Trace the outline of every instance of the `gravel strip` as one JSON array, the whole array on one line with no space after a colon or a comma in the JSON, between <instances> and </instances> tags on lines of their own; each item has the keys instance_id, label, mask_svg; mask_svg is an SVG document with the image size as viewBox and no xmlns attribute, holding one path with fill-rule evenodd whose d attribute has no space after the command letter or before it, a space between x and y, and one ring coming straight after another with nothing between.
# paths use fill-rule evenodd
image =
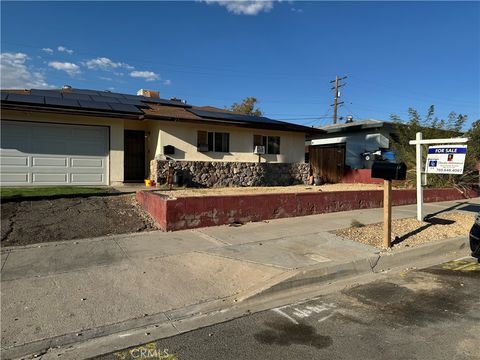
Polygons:
<instances>
[{"instance_id":1,"label":"gravel strip","mask_svg":"<svg viewBox=\"0 0 480 360\"><path fill-rule=\"evenodd\" d=\"M392 221L392 240L393 248L414 247L429 242L467 235L474 221L475 215L473 214L456 212L451 212L438 215L432 218L427 222L423 221L419 221L414 218L401 219ZM383 240L383 222L364 226L361 223L355 222L354 226L334 232L336 235L358 242L381 248Z\"/></svg>"},{"instance_id":2,"label":"gravel strip","mask_svg":"<svg viewBox=\"0 0 480 360\"><path fill-rule=\"evenodd\" d=\"M326 184L319 186L296 185L290 186L264 187L239 187L217 188L204 189L186 188L175 189L170 191L168 190L161 190L155 191L171 198L194 196L236 195L258 194L277 193L287 193L310 192L352 191L383 190L383 185L367 184Z\"/></svg>"}]
</instances>

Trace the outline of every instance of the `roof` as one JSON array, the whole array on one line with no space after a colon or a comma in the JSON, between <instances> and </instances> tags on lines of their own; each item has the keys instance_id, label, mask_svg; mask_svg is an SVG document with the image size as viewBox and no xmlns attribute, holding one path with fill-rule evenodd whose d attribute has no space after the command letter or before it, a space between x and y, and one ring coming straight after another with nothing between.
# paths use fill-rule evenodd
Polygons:
<instances>
[{"instance_id":1,"label":"roof","mask_svg":"<svg viewBox=\"0 0 480 360\"><path fill-rule=\"evenodd\" d=\"M385 121L370 119L366 120L353 121L348 123L336 124L325 126L320 128L328 133L343 132L349 132L363 130L373 128L380 128L384 126L391 126L393 123Z\"/></svg>"},{"instance_id":2,"label":"roof","mask_svg":"<svg viewBox=\"0 0 480 360\"><path fill-rule=\"evenodd\" d=\"M1 108L20 109L55 112L68 112L72 114L124 117L142 120L146 119L161 120L170 120L192 122L216 123L253 128L262 128L276 130L309 133L325 133L321 129L284 122L260 116L252 116L240 114L224 109L207 106L193 106L182 101L153 98L142 96L93 90L68 88L62 89L41 90L37 89L25 90L1 90Z\"/></svg>"}]
</instances>

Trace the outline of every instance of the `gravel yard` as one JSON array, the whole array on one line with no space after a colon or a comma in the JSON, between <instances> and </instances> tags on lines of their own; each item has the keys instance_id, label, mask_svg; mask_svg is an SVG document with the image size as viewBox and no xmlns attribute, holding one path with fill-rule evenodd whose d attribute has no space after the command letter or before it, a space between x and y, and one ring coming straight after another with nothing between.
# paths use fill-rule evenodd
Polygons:
<instances>
[{"instance_id":1,"label":"gravel yard","mask_svg":"<svg viewBox=\"0 0 480 360\"><path fill-rule=\"evenodd\" d=\"M425 243L435 241L461 236L467 236L470 229L474 221L475 215L469 213L451 212L438 215L432 218L427 222L423 221L419 221L414 218L401 219L392 221L392 240L393 248L412 247ZM383 239L383 223L364 225L358 223L352 225L352 227L336 231L335 234L351 240L381 248Z\"/></svg>"},{"instance_id":2,"label":"gravel yard","mask_svg":"<svg viewBox=\"0 0 480 360\"><path fill-rule=\"evenodd\" d=\"M331 191L350 191L373 190L383 190L383 185L367 184L326 184L319 186L296 185L290 186L266 187L238 187L216 188L182 188L170 190L159 190L155 192L169 196L172 198L195 196L234 195L263 194L272 193L286 193L309 192L317 192L322 191L326 192Z\"/></svg>"},{"instance_id":3,"label":"gravel yard","mask_svg":"<svg viewBox=\"0 0 480 360\"><path fill-rule=\"evenodd\" d=\"M140 208L135 199L134 195L117 195L113 196L96 196L13 202L1 203L1 246L24 245L36 243L77 239L143 231L157 230L149 216Z\"/></svg>"}]
</instances>

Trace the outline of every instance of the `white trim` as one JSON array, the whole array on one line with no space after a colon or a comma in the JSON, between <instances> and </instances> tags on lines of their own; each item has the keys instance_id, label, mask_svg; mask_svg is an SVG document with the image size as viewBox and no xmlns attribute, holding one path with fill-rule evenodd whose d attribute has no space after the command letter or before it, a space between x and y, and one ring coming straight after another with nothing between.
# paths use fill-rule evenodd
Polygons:
<instances>
[{"instance_id":1,"label":"white trim","mask_svg":"<svg viewBox=\"0 0 480 360\"><path fill-rule=\"evenodd\" d=\"M410 140L409 143L410 145L425 144L440 144L459 143L463 143L468 142L469 138L452 138L448 139L434 139L414 140Z\"/></svg>"},{"instance_id":2,"label":"white trim","mask_svg":"<svg viewBox=\"0 0 480 360\"><path fill-rule=\"evenodd\" d=\"M317 139L312 139L310 145L314 146L315 145L324 145L342 143L346 143L347 137L334 137L336 138Z\"/></svg>"}]
</instances>

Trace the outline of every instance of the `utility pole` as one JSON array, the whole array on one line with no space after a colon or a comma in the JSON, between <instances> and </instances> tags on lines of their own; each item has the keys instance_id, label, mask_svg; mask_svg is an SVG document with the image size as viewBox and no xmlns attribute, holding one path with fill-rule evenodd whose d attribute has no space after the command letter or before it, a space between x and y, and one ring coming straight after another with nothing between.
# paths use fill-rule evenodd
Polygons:
<instances>
[{"instance_id":1,"label":"utility pole","mask_svg":"<svg viewBox=\"0 0 480 360\"><path fill-rule=\"evenodd\" d=\"M329 82L331 83L335 83L335 87L330 88L335 91L334 98L334 104L330 105L334 107L333 112L333 124L337 124L337 110L338 106L343 104L343 102L339 102L338 100L340 97L339 88L346 85L346 83L340 85L340 81L345 79L348 77L346 76L340 78L337 74L336 79Z\"/></svg>"}]
</instances>

